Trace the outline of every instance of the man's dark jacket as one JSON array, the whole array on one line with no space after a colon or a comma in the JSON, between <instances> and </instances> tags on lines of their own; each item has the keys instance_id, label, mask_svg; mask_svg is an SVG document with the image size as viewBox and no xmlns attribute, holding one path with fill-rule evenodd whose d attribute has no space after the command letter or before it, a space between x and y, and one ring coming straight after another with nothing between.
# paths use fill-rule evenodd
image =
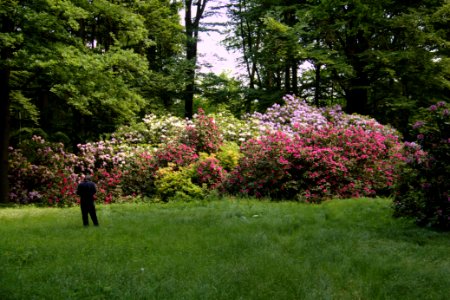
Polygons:
<instances>
[{"instance_id":1,"label":"man's dark jacket","mask_svg":"<svg viewBox=\"0 0 450 300\"><path fill-rule=\"evenodd\" d=\"M85 180L79 184L77 190L77 195L79 195L81 199L81 203L89 203L94 201L94 196L96 192L96 185L91 181Z\"/></svg>"}]
</instances>

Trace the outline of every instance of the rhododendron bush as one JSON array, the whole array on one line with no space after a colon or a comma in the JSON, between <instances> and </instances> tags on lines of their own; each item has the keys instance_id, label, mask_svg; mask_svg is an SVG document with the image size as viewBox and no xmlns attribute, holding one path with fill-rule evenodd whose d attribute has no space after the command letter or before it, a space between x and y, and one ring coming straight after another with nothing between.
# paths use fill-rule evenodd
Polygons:
<instances>
[{"instance_id":1,"label":"rhododendron bush","mask_svg":"<svg viewBox=\"0 0 450 300\"><path fill-rule=\"evenodd\" d=\"M354 126L346 128L339 128L328 126L318 130L310 128L301 129L297 135L289 135L279 131L270 133L257 139L250 140L242 146L243 155L238 166L228 178L227 188L231 191L259 196L267 196L279 198L294 198L314 202L333 197L343 198L348 197L371 196L388 193L396 178L397 168L402 164L401 145L395 135L385 135L372 129L368 131Z\"/></svg>"},{"instance_id":2,"label":"rhododendron bush","mask_svg":"<svg viewBox=\"0 0 450 300\"><path fill-rule=\"evenodd\" d=\"M436 227L446 230L450 230L450 114L450 105L444 102L439 102L420 112L421 119L413 125L412 130L416 137L415 142L406 142L406 166L402 170L400 179L397 183L394 204L395 216L413 218L419 225Z\"/></svg>"},{"instance_id":3,"label":"rhododendron bush","mask_svg":"<svg viewBox=\"0 0 450 300\"><path fill-rule=\"evenodd\" d=\"M402 162L402 145L395 130L363 116L348 116L338 107L321 109L310 106L296 97L286 95L283 105L275 105L263 113L254 113L239 120L227 113L207 115L200 109L191 121L169 116L146 116L141 123L119 129L109 140L79 145L77 155L65 152L63 145L49 143L38 137L18 149L11 149L10 163L11 201L19 203L41 203L49 205L70 205L78 202L75 192L77 183L87 174L93 174L98 187L97 200L108 203L117 201L123 196L155 196L168 201L180 196L184 199L204 194L205 189L228 193L317 202L334 197L374 196L387 194L397 178L397 171Z\"/></svg>"}]
</instances>

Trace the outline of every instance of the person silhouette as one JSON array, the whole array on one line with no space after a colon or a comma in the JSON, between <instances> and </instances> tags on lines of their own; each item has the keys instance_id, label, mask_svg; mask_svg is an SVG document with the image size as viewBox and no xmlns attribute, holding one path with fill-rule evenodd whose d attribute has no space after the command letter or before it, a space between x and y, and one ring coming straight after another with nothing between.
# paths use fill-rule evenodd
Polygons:
<instances>
[{"instance_id":1,"label":"person silhouette","mask_svg":"<svg viewBox=\"0 0 450 300\"><path fill-rule=\"evenodd\" d=\"M77 187L77 193L80 197L80 204L82 216L83 224L85 226L89 226L89 214L92 220L92 221L95 226L99 226L98 220L97 218L95 205L94 200L94 196L96 192L96 186L94 182L92 182L92 178L90 175L86 175L84 179Z\"/></svg>"}]
</instances>

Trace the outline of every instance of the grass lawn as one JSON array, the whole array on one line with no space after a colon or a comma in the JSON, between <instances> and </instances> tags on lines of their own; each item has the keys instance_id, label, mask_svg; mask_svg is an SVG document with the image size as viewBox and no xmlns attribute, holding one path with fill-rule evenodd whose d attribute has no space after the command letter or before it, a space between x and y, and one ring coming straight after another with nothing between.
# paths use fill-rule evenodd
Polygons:
<instances>
[{"instance_id":1,"label":"grass lawn","mask_svg":"<svg viewBox=\"0 0 450 300\"><path fill-rule=\"evenodd\" d=\"M450 299L450 233L443 233L416 227L408 222L391 218L390 201L385 199L366 199L331 201L318 205L283 202L279 203L239 199L228 199L206 202L158 204L121 204L96 206L101 226L83 228L79 207L63 209L25 207L0 209L0 299L272 299Z\"/></svg>"}]
</instances>

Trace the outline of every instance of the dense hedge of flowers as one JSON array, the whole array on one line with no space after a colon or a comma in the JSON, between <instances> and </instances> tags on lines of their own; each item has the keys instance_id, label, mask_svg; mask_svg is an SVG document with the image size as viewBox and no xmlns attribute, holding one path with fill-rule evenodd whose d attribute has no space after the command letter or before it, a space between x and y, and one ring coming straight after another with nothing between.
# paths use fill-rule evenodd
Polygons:
<instances>
[{"instance_id":1,"label":"dense hedge of flowers","mask_svg":"<svg viewBox=\"0 0 450 300\"><path fill-rule=\"evenodd\" d=\"M316 130L312 128L299 129L298 134L293 136L280 131L273 132L259 138L248 141L241 148L243 155L238 166L228 178L227 186L229 191L261 196L267 196L280 198L293 197L310 202L315 202L332 197L348 197L371 196L388 193L396 178L398 169L402 162L401 145L396 135L384 135L376 131L353 126L342 128L329 126Z\"/></svg>"},{"instance_id":2,"label":"dense hedge of flowers","mask_svg":"<svg viewBox=\"0 0 450 300\"><path fill-rule=\"evenodd\" d=\"M396 216L414 218L419 225L437 227L446 230L450 229L450 118L450 105L444 102L439 102L420 113L422 118L413 125L412 129L417 141L406 143L407 158L405 167L402 171L401 178L398 183L395 197L394 206Z\"/></svg>"},{"instance_id":3,"label":"dense hedge of flowers","mask_svg":"<svg viewBox=\"0 0 450 300\"><path fill-rule=\"evenodd\" d=\"M311 202L317 202L333 197L373 196L388 193L397 178L397 170L402 161L402 144L394 130L366 117L345 115L339 107L323 109L315 108L292 96L285 96L283 105L274 105L264 114L256 113L239 120L226 113L208 116L200 109L191 121L170 116L160 117L149 115L140 123L120 129L108 140L78 145L78 155L65 152L63 145L49 143L38 137L18 149L11 149L10 162L11 201L19 203L39 203L47 205L72 205L77 203L76 186L85 174L93 174L98 187L97 201L108 203L120 200L124 195L158 197L166 202L176 198L203 197L206 190L215 190L226 193L296 199Z\"/></svg>"}]
</instances>

